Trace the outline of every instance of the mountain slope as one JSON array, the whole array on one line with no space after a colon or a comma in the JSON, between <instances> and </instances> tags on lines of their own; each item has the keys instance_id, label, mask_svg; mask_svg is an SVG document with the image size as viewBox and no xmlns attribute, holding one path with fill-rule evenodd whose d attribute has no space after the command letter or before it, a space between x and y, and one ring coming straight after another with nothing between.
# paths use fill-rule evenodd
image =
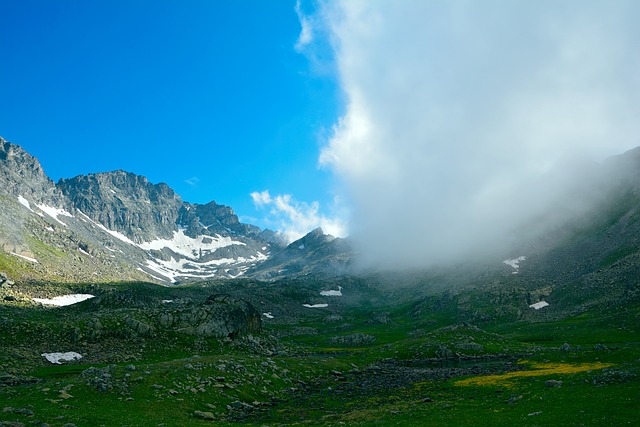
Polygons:
<instances>
[{"instance_id":1,"label":"mountain slope","mask_svg":"<svg viewBox=\"0 0 640 427\"><path fill-rule=\"evenodd\" d=\"M276 233L248 224L241 223L232 208L212 202L203 205L184 202L167 184L151 184L145 177L123 171L98 173L61 180L56 184L47 177L38 160L19 147L0 138L0 247L4 250L0 255L0 269L23 278L71 281L147 280L169 283L208 279L233 278L243 275L285 248L285 241ZM324 257L345 252L334 243L320 240L316 243L328 245ZM297 270L326 269L312 255L306 267Z\"/></svg>"}]
</instances>

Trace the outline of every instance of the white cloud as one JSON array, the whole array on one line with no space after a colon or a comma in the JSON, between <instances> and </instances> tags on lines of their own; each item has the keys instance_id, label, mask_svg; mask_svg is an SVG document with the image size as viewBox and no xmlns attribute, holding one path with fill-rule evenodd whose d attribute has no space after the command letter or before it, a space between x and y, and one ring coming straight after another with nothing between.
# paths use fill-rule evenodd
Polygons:
<instances>
[{"instance_id":1,"label":"white cloud","mask_svg":"<svg viewBox=\"0 0 640 427\"><path fill-rule=\"evenodd\" d=\"M301 26L301 30L298 38L295 45L295 49L299 52L303 51L313 40L314 36L313 29L313 22L312 18L304 13L301 6L301 0L296 0L295 10L297 15Z\"/></svg>"},{"instance_id":2,"label":"white cloud","mask_svg":"<svg viewBox=\"0 0 640 427\"><path fill-rule=\"evenodd\" d=\"M285 236L288 242L295 241L317 227L321 227L325 233L333 235L337 237L344 237L346 234L346 225L344 221L338 218L330 218L320 213L320 204L316 201L309 203L296 201L290 194L271 196L268 190L260 192L254 192L250 194L256 208L261 209L269 208L269 213L270 217L265 220L272 227Z\"/></svg>"},{"instance_id":3,"label":"white cloud","mask_svg":"<svg viewBox=\"0 0 640 427\"><path fill-rule=\"evenodd\" d=\"M556 198L556 184L534 192L529 184L553 168L560 159L584 154L598 158L622 152L640 143L640 57L636 54L640 28L632 17L640 16L640 2L619 0L614 2L580 0L559 2L540 0L509 2L497 0L480 2L457 0L444 2L428 1L347 0L323 3L319 14L333 44L339 77L346 101L346 111L320 155L320 164L332 169L346 183L354 197L355 208L351 227L361 238L361 250L376 260L388 259L414 265L455 258L498 245L509 238L509 232L531 216L545 211Z\"/></svg>"},{"instance_id":4,"label":"white cloud","mask_svg":"<svg viewBox=\"0 0 640 427\"><path fill-rule=\"evenodd\" d=\"M185 180L184 182L191 186L195 186L199 183L200 179L199 178L195 176Z\"/></svg>"}]
</instances>

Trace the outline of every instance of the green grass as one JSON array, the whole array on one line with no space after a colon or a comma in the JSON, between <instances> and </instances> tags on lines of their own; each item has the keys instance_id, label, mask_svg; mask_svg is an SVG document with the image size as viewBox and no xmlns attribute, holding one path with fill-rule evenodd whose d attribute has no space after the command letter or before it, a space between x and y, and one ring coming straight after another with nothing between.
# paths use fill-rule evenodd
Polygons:
<instances>
[{"instance_id":1,"label":"green grass","mask_svg":"<svg viewBox=\"0 0 640 427\"><path fill-rule=\"evenodd\" d=\"M527 320L505 322L494 319L474 325L460 322L460 312L455 308L459 297L439 296L420 297L395 305L391 299L377 305L337 301L327 310L298 310L297 315L274 323L266 322L259 339L272 343L271 335L283 336L272 350L256 350L239 342L205 339L167 331L149 337L131 336L122 332L124 317L145 318L158 299L190 298L196 303L222 288L216 283L169 288L140 283L114 283L97 285L65 285L43 284L21 285L24 292L49 292L53 286L63 293L80 291L109 296L102 307L89 300L71 307L48 309L16 304L0 306L0 371L38 379L21 385L0 388L1 408L33 410L33 417L13 411L0 412L0 421L18 421L28 425L38 419L54 427L74 422L77 426L296 425L414 426L419 425L545 426L550 425L632 425L640 416L640 337L637 328L640 310L633 301L621 307L592 310L543 322ZM359 382L380 375L366 369L373 365L411 366L412 361L423 363L442 356L443 349L450 350L449 360L439 362L441 367L503 366L506 360L528 360L529 364L559 363L573 367L588 363L613 364L608 368L583 372L514 377L509 384L459 386L460 376L438 379L408 377L412 380L360 388ZM38 354L55 346L58 351L78 351L86 357L80 361L59 366L49 364ZM298 297L309 295L306 289L283 292L274 286L272 295L261 293L259 299L277 299L274 303L299 308ZM357 332L375 336L377 341L364 345L334 344L330 338ZM109 371L109 387L103 391L84 371L92 367ZM93 320L99 319L104 329L102 337L73 339L76 328L86 334ZM195 418L195 411L212 412L215 422ZM485 300L471 299L471 309L491 308ZM326 314L338 312L344 320L327 324ZM370 321L380 313L388 313L389 324ZM562 387L547 387L546 380L562 381ZM245 412L233 408L246 403L255 409ZM568 350L559 349L565 343L571 344Z\"/></svg>"}]
</instances>

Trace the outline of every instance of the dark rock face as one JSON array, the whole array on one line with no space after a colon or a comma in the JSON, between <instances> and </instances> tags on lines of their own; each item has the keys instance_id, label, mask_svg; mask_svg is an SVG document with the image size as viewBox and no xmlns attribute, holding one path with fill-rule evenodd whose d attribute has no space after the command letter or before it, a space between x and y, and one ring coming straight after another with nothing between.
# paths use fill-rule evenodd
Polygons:
<instances>
[{"instance_id":1,"label":"dark rock face","mask_svg":"<svg viewBox=\"0 0 640 427\"><path fill-rule=\"evenodd\" d=\"M167 238L171 237L175 228L182 201L166 183L152 184L144 177L123 171L100 173L60 180L58 186L71 201L74 207L78 209L95 221L112 230L120 232L136 241L147 241L158 237Z\"/></svg>"},{"instance_id":2,"label":"dark rock face","mask_svg":"<svg viewBox=\"0 0 640 427\"><path fill-rule=\"evenodd\" d=\"M257 310L248 302L225 295L212 295L201 305L195 307L162 313L158 320L160 325L165 328L170 328L191 335L222 338L227 337L234 337L250 333L259 333L261 329L261 317Z\"/></svg>"},{"instance_id":3,"label":"dark rock face","mask_svg":"<svg viewBox=\"0 0 640 427\"><path fill-rule=\"evenodd\" d=\"M25 151L19 146L8 142L0 137L0 185L3 191L16 197L22 196L36 203L43 203L62 207L66 206L64 197L61 192L57 189L53 181L46 176L42 167L37 159Z\"/></svg>"}]
</instances>

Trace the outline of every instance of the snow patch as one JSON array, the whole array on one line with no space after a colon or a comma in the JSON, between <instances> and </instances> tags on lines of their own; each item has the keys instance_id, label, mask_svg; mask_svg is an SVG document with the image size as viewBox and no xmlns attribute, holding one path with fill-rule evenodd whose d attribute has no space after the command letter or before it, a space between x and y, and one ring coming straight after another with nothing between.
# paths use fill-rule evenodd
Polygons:
<instances>
[{"instance_id":1,"label":"snow patch","mask_svg":"<svg viewBox=\"0 0 640 427\"><path fill-rule=\"evenodd\" d=\"M60 208L56 208L44 204L40 205L36 205L40 210L48 215L63 226L67 227L68 226L57 217L64 216L68 217L73 218L73 215L65 210Z\"/></svg>"},{"instance_id":2,"label":"snow patch","mask_svg":"<svg viewBox=\"0 0 640 427\"><path fill-rule=\"evenodd\" d=\"M519 266L520 268L519 263L526 260L526 256L520 256L520 257L513 259L508 259L503 261L503 263L508 265L515 269L515 271L511 273L514 274L518 274Z\"/></svg>"},{"instance_id":3,"label":"snow patch","mask_svg":"<svg viewBox=\"0 0 640 427\"><path fill-rule=\"evenodd\" d=\"M529 307L534 309L537 310L538 310L547 306L550 304L543 300L537 303L529 305Z\"/></svg>"},{"instance_id":4,"label":"snow patch","mask_svg":"<svg viewBox=\"0 0 640 427\"><path fill-rule=\"evenodd\" d=\"M272 312L267 312L263 313L264 316L269 319L274 319L274 316L270 313Z\"/></svg>"},{"instance_id":5,"label":"snow patch","mask_svg":"<svg viewBox=\"0 0 640 427\"><path fill-rule=\"evenodd\" d=\"M54 364L61 364L61 361L69 361L78 360L82 358L83 356L76 352L66 352L64 353L44 353L40 355L44 357L49 361Z\"/></svg>"},{"instance_id":6,"label":"snow patch","mask_svg":"<svg viewBox=\"0 0 640 427\"><path fill-rule=\"evenodd\" d=\"M10 252L10 254L26 260L35 263L39 263L39 261L37 259L33 258L23 255L18 254L13 252Z\"/></svg>"},{"instance_id":7,"label":"snow patch","mask_svg":"<svg viewBox=\"0 0 640 427\"><path fill-rule=\"evenodd\" d=\"M342 289L341 285L340 287L339 285L338 290L334 290L322 291L320 293L321 296L341 296L343 295L341 291Z\"/></svg>"},{"instance_id":8,"label":"snow patch","mask_svg":"<svg viewBox=\"0 0 640 427\"><path fill-rule=\"evenodd\" d=\"M309 308L324 308L328 307L328 304L312 304L314 305L308 304L303 304L304 307Z\"/></svg>"},{"instance_id":9,"label":"snow patch","mask_svg":"<svg viewBox=\"0 0 640 427\"><path fill-rule=\"evenodd\" d=\"M162 302L163 304L172 303L175 301L173 300L162 300Z\"/></svg>"},{"instance_id":10,"label":"snow patch","mask_svg":"<svg viewBox=\"0 0 640 427\"><path fill-rule=\"evenodd\" d=\"M306 245L302 244L298 247L301 251L302 250L306 247L304 246Z\"/></svg>"},{"instance_id":11,"label":"snow patch","mask_svg":"<svg viewBox=\"0 0 640 427\"><path fill-rule=\"evenodd\" d=\"M55 230L51 227L49 226L45 228L47 231L54 232Z\"/></svg>"},{"instance_id":12,"label":"snow patch","mask_svg":"<svg viewBox=\"0 0 640 427\"><path fill-rule=\"evenodd\" d=\"M69 295L58 296L51 299L47 299L33 298L33 301L46 305L61 306L66 306L75 304L87 300L96 296L89 294L71 294Z\"/></svg>"}]
</instances>

